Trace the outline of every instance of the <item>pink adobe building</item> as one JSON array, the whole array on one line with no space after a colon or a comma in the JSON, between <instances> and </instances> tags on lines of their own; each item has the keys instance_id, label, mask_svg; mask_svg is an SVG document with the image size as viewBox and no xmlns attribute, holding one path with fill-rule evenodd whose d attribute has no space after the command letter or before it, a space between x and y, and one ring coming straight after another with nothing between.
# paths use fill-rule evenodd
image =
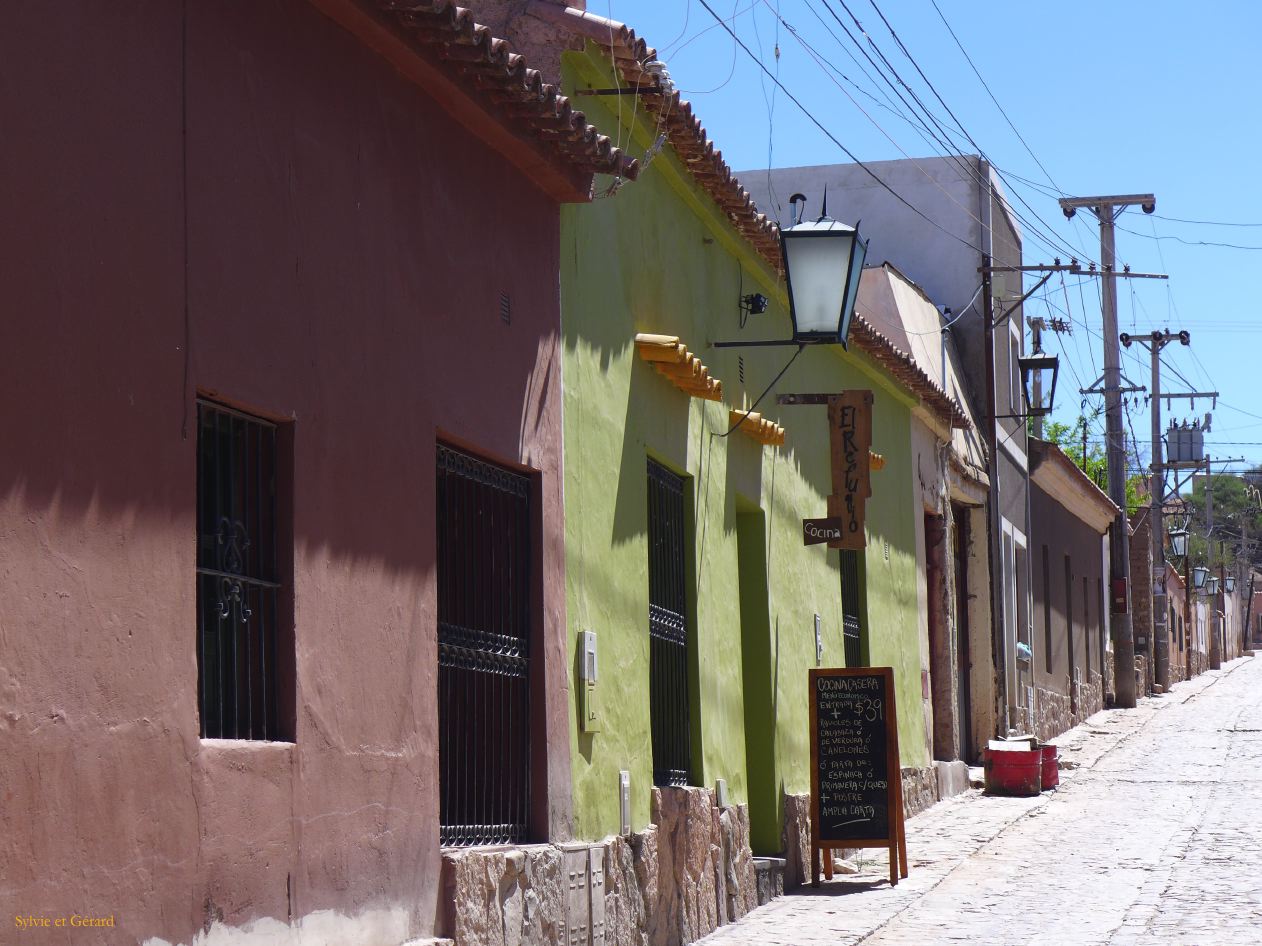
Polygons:
<instances>
[{"instance_id":1,"label":"pink adobe building","mask_svg":"<svg viewBox=\"0 0 1262 946\"><path fill-rule=\"evenodd\" d=\"M290 930L337 943L394 943L441 934L440 845L568 838L569 784L560 458L559 203L588 199L593 171L633 177L637 169L519 59L446 0L418 0L406 18L351 0L97 4L72 1L54 16L39 4L12 7L0 43L9 80L0 96L0 206L4 219L3 453L0 457L0 567L6 604L0 623L0 857L5 915L113 917L112 942L190 943L237 929L245 942L276 942ZM66 942L35 930L24 942Z\"/></svg>"}]
</instances>

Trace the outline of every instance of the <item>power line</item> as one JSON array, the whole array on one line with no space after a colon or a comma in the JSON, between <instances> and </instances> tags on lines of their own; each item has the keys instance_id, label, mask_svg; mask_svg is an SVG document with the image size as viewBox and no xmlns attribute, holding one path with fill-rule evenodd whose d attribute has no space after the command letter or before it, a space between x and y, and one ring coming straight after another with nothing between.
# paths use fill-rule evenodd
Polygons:
<instances>
[{"instance_id":1,"label":"power line","mask_svg":"<svg viewBox=\"0 0 1262 946\"><path fill-rule=\"evenodd\" d=\"M1262 414L1253 413L1226 403L1219 398L1218 404L1225 408L1241 414L1262 420Z\"/></svg>"},{"instance_id":2,"label":"power line","mask_svg":"<svg viewBox=\"0 0 1262 946\"><path fill-rule=\"evenodd\" d=\"M938 101L946 111L959 130L978 152L983 157L990 163L990 159L978 143L967 130L963 124L943 98L907 48L882 11L875 0L869 0L870 4L876 12L904 55L912 65ZM1056 240L1054 232L1050 227L1013 187L1013 193L1030 212L1043 226L1048 228L1047 232L1052 234L1052 241ZM1062 252L1082 258L1085 254L1066 243L1061 243ZM1036 230L1028 220L1021 218L1031 230ZM845 0L838 0L845 9L850 12ZM868 36L869 43L875 44L873 40ZM1002 172L996 172L1002 179ZM883 61L887 61L883 55L882 56Z\"/></svg>"},{"instance_id":3,"label":"power line","mask_svg":"<svg viewBox=\"0 0 1262 946\"><path fill-rule=\"evenodd\" d=\"M1013 132L1034 161L1047 177L1053 188L1060 190L1050 173L1042 163L1016 127L995 96L942 12L936 0L931 0L932 5L949 33L988 95Z\"/></svg>"},{"instance_id":4,"label":"power line","mask_svg":"<svg viewBox=\"0 0 1262 946\"><path fill-rule=\"evenodd\" d=\"M768 0L761 0L823 71L833 73L879 106L891 112L913 128L925 143L941 157L950 159L958 166L965 178L988 190L989 184L959 150L950 133L936 118L897 72L875 43L864 33L865 37L892 74L920 107L920 112L908 101L831 7L826 0L820 0L824 8L881 79L913 115L909 116L898 109L886 91L876 84L871 74L808 0L806 6L844 54L854 62L866 79L874 84L889 104L885 104L834 65L776 10L772 10ZM1070 247L1058 245L1055 239L1005 201L1009 212L1026 227L1034 241L1043 245L1054 255L1067 255L1086 259L1086 255ZM903 156L915 162L884 128L842 88L842 92ZM966 208L920 165L916 164L919 171L951 200L962 208L985 231L990 230L973 213ZM1018 198L1037 218L1037 214L1013 187ZM936 128L936 132L926 124L925 118ZM863 26L851 15L861 32ZM967 138L967 130L960 129ZM969 140L980 151L980 146ZM989 162L989 156L982 155Z\"/></svg>"},{"instance_id":5,"label":"power line","mask_svg":"<svg viewBox=\"0 0 1262 946\"><path fill-rule=\"evenodd\" d=\"M884 189L900 202L927 222L947 235L977 252L984 255L983 251L966 239L955 234L928 216L891 187L852 152L807 109L797 97L776 77L765 66L752 52L739 37L718 15L706 0L698 0L707 11L772 81L825 136Z\"/></svg>"},{"instance_id":6,"label":"power line","mask_svg":"<svg viewBox=\"0 0 1262 946\"><path fill-rule=\"evenodd\" d=\"M883 101L826 59L822 62L825 67L850 85L860 94L905 123L932 149L936 146L950 153L939 155L943 157L955 157L953 151L958 152L959 148L951 138L950 132L935 123L948 141L946 145L919 116L910 116L895 106L892 98L876 81L851 50L833 30L811 3L807 0L806 7L847 57L853 62L863 75L883 95ZM1014 179L1032 187L1045 197L1065 196L1066 192L1057 189L1049 189L1044 185L1029 180L996 164L987 156L990 165L1016 194L1017 189L1008 178ZM1043 233L1028 220L1018 215L1014 209L1009 208L1023 222L1034 237L1055 255L1064 252L1046 239ZM966 172L972 180L984 187L985 183L973 168L966 166ZM794 36L800 43L816 53L817 63L819 63L818 52L798 35ZM871 59L867 57L886 85L892 85ZM776 15L787 29L794 33L794 28L783 19L777 10ZM1091 263L1091 257L1084 253L1073 253L1078 258ZM867 55L858 41L850 37L861 53ZM871 117L867 116L882 133L888 135ZM836 14L830 9L828 13L836 19ZM904 105L911 111L915 111L904 101ZM769 0L761 0L766 6ZM1082 223L1076 218L1074 223Z\"/></svg>"},{"instance_id":7,"label":"power line","mask_svg":"<svg viewBox=\"0 0 1262 946\"><path fill-rule=\"evenodd\" d=\"M959 207L983 230L988 229L982 220L937 181L916 159L912 158L878 122L833 78L829 76L831 80L851 102L886 138L899 152L919 170L930 183L942 192L944 196ZM816 49L803 39L799 32L786 22L784 24L796 41L806 50L808 54L827 75L830 71L835 72L847 81L851 81L828 63ZM951 155L951 157L964 173L980 184L980 176L968 166Z\"/></svg>"},{"instance_id":8,"label":"power line","mask_svg":"<svg viewBox=\"0 0 1262 946\"><path fill-rule=\"evenodd\" d=\"M685 48L707 33L720 26L726 27L725 21L715 15L715 19L719 22L706 27L703 27L676 48L669 51L672 56L678 55ZM754 0L743 10L736 12L732 18L734 20L755 7L760 0ZM668 48L664 47L658 52L663 55L667 53ZM711 14L714 15L714 11L710 9Z\"/></svg>"},{"instance_id":9,"label":"power line","mask_svg":"<svg viewBox=\"0 0 1262 946\"><path fill-rule=\"evenodd\" d=\"M1166 360L1163 352L1160 356L1161 364L1173 373L1180 380L1187 385L1189 389L1194 390L1196 386L1191 383L1176 367Z\"/></svg>"},{"instance_id":10,"label":"power line","mask_svg":"<svg viewBox=\"0 0 1262 946\"><path fill-rule=\"evenodd\" d=\"M1020 202L1046 230L1042 230L1012 207L1008 207L1009 211L1023 223L1030 232L1052 252L1082 259L1088 258L1085 253L1058 239L1054 231L1025 200L1014 186L1012 192ZM900 48L951 118L960 132L982 158L994 167L988 155L946 103L902 42L874 0L869 0ZM837 0L898 82L906 89L932 123L946 138L950 137L947 131L896 70L844 0ZM821 0L832 15L841 22L829 5L830 0ZM978 183L983 186L988 186L977 175ZM846 29L847 35L857 44L852 34ZM996 173L1003 180L1003 174L996 169Z\"/></svg>"},{"instance_id":11,"label":"power line","mask_svg":"<svg viewBox=\"0 0 1262 946\"><path fill-rule=\"evenodd\" d=\"M1167 221L1186 224L1212 226L1240 228L1262 228L1262 223L1246 222L1234 222L1203 220L1198 220L1165 216L1157 214L1152 215L1158 218Z\"/></svg>"},{"instance_id":12,"label":"power line","mask_svg":"<svg viewBox=\"0 0 1262 946\"><path fill-rule=\"evenodd\" d=\"M1247 251L1262 251L1262 245L1243 245L1219 241L1191 240L1175 235L1165 235L1147 234L1124 227L1116 225L1119 230L1147 239L1156 241L1159 243L1165 241L1174 241L1185 245L1218 248L1224 248Z\"/></svg>"},{"instance_id":13,"label":"power line","mask_svg":"<svg viewBox=\"0 0 1262 946\"><path fill-rule=\"evenodd\" d=\"M731 81L735 74L738 57L738 49L734 43L732 51L731 63L728 75L721 83L713 88L705 90L689 89L680 89L681 92L693 95L706 95L715 93L726 87ZM735 22L741 14L736 11L740 0L736 0L733 6L732 22Z\"/></svg>"}]
</instances>

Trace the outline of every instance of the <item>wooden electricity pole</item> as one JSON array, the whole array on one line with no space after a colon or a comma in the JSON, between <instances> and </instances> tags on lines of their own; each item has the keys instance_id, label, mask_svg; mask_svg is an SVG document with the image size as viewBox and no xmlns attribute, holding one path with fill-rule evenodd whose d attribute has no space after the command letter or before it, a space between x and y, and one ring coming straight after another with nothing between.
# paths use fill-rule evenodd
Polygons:
<instances>
[{"instance_id":1,"label":"wooden electricity pole","mask_svg":"<svg viewBox=\"0 0 1262 946\"><path fill-rule=\"evenodd\" d=\"M1153 631L1151 646L1154 682L1167 692L1170 686L1169 633L1165 623L1168 612L1163 583L1159 593L1157 581L1164 581L1164 532L1162 514L1165 492L1164 465L1162 457L1161 398L1217 398L1217 392L1183 392L1162 394L1160 374L1160 355L1166 345L1176 341L1183 345L1190 345L1190 334L1186 331L1153 330L1148 337L1120 334L1120 341L1125 346L1135 343L1143 345L1151 355L1151 448L1150 513L1149 517L1152 557Z\"/></svg>"},{"instance_id":2,"label":"wooden electricity pole","mask_svg":"<svg viewBox=\"0 0 1262 946\"><path fill-rule=\"evenodd\" d=\"M1114 674L1116 706L1131 709L1136 705L1135 643L1132 618L1128 519L1126 505L1126 461L1125 438L1122 422L1120 352L1116 312L1115 219L1129 206L1139 205L1147 214L1155 211L1155 196L1150 194L1062 198L1059 203L1068 219L1079 207L1091 210L1099 221L1101 244L1102 306L1104 353L1103 393L1106 407L1106 438L1109 495L1119 509L1111 530L1110 552L1111 568L1111 634L1115 651Z\"/></svg>"}]
</instances>

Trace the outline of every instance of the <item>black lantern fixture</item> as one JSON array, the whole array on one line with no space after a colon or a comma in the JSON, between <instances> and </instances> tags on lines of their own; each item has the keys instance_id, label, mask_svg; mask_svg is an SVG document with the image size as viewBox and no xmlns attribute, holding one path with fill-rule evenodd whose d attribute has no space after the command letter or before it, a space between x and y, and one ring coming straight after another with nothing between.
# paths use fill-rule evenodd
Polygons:
<instances>
[{"instance_id":1,"label":"black lantern fixture","mask_svg":"<svg viewBox=\"0 0 1262 946\"><path fill-rule=\"evenodd\" d=\"M1174 527L1168 533L1170 541L1172 554L1176 557L1182 558L1187 555L1187 549L1189 533L1187 529L1182 527Z\"/></svg>"},{"instance_id":2,"label":"black lantern fixture","mask_svg":"<svg viewBox=\"0 0 1262 946\"><path fill-rule=\"evenodd\" d=\"M808 222L799 221L780 231L782 258L784 263L793 333L790 339L720 342L712 343L715 348L786 345L839 344L846 347L868 245L856 228L828 217L825 193L823 212L817 220ZM794 194L789 200L794 206L806 200L802 194Z\"/></svg>"},{"instance_id":3,"label":"black lantern fixture","mask_svg":"<svg viewBox=\"0 0 1262 946\"><path fill-rule=\"evenodd\" d=\"M1057 356L1037 351L1029 356L1018 358L1028 416L1046 416L1052 412L1059 365L1059 360Z\"/></svg>"},{"instance_id":4,"label":"black lantern fixture","mask_svg":"<svg viewBox=\"0 0 1262 946\"><path fill-rule=\"evenodd\" d=\"M781 232L781 243L786 275L794 340L800 343L838 343L846 347L868 244L855 228L822 215L814 222L801 222Z\"/></svg>"},{"instance_id":5,"label":"black lantern fixture","mask_svg":"<svg viewBox=\"0 0 1262 946\"><path fill-rule=\"evenodd\" d=\"M1204 588L1208 579L1209 569L1203 566L1197 566L1192 569L1192 574L1193 588L1200 589Z\"/></svg>"},{"instance_id":6,"label":"black lantern fixture","mask_svg":"<svg viewBox=\"0 0 1262 946\"><path fill-rule=\"evenodd\" d=\"M1223 579L1224 589L1227 593L1234 593L1236 580L1234 575L1228 575Z\"/></svg>"},{"instance_id":7,"label":"black lantern fixture","mask_svg":"<svg viewBox=\"0 0 1262 946\"><path fill-rule=\"evenodd\" d=\"M1219 590L1220 579L1216 576L1207 577L1206 584L1206 594L1212 596L1217 594Z\"/></svg>"}]
</instances>

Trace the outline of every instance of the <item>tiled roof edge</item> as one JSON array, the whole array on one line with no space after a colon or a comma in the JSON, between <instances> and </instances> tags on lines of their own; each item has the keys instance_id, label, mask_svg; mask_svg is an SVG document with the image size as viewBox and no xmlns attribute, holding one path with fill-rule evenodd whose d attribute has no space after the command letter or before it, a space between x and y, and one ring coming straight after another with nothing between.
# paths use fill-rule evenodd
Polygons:
<instances>
[{"instance_id":1,"label":"tiled roof edge","mask_svg":"<svg viewBox=\"0 0 1262 946\"><path fill-rule=\"evenodd\" d=\"M659 62L655 51L627 25L574 8L536 0L529 7L530 13L560 25L610 50L623 83L655 90L640 95L641 106L658 120L676 156L729 220L772 268L778 271L781 267L778 228L767 216L761 213L712 142L688 101L661 79L661 69L650 66Z\"/></svg>"},{"instance_id":2,"label":"tiled roof edge","mask_svg":"<svg viewBox=\"0 0 1262 946\"><path fill-rule=\"evenodd\" d=\"M639 162L616 147L608 136L601 134L554 84L545 83L539 71L529 68L523 56L513 52L509 41L493 36L488 28L476 22L471 11L450 0L375 0L380 9L395 15L411 40L428 50L476 100L508 127L538 141L542 152L581 172L610 174L633 180L639 173Z\"/></svg>"},{"instance_id":3,"label":"tiled roof edge","mask_svg":"<svg viewBox=\"0 0 1262 946\"><path fill-rule=\"evenodd\" d=\"M897 347L889 338L879 331L856 312L851 324L850 339L863 351L889 371L897 380L923 400L927 406L953 427L966 430L971 429L972 425L967 414L957 400L951 397L919 366L911 355Z\"/></svg>"},{"instance_id":4,"label":"tiled roof edge","mask_svg":"<svg viewBox=\"0 0 1262 946\"><path fill-rule=\"evenodd\" d=\"M536 0L529 7L531 13L562 25L610 50L623 82L661 90L653 94L643 94L640 98L643 107L661 122L672 149L702 189L718 205L733 226L777 273L783 270L778 225L761 212L710 139L690 103L682 99L678 90L664 88L659 71L649 65L659 61L654 50L627 25L574 8ZM858 315L852 321L851 336L857 347L928 404L931 409L955 428L970 429L972 424L959 404L945 393L914 360Z\"/></svg>"}]
</instances>

